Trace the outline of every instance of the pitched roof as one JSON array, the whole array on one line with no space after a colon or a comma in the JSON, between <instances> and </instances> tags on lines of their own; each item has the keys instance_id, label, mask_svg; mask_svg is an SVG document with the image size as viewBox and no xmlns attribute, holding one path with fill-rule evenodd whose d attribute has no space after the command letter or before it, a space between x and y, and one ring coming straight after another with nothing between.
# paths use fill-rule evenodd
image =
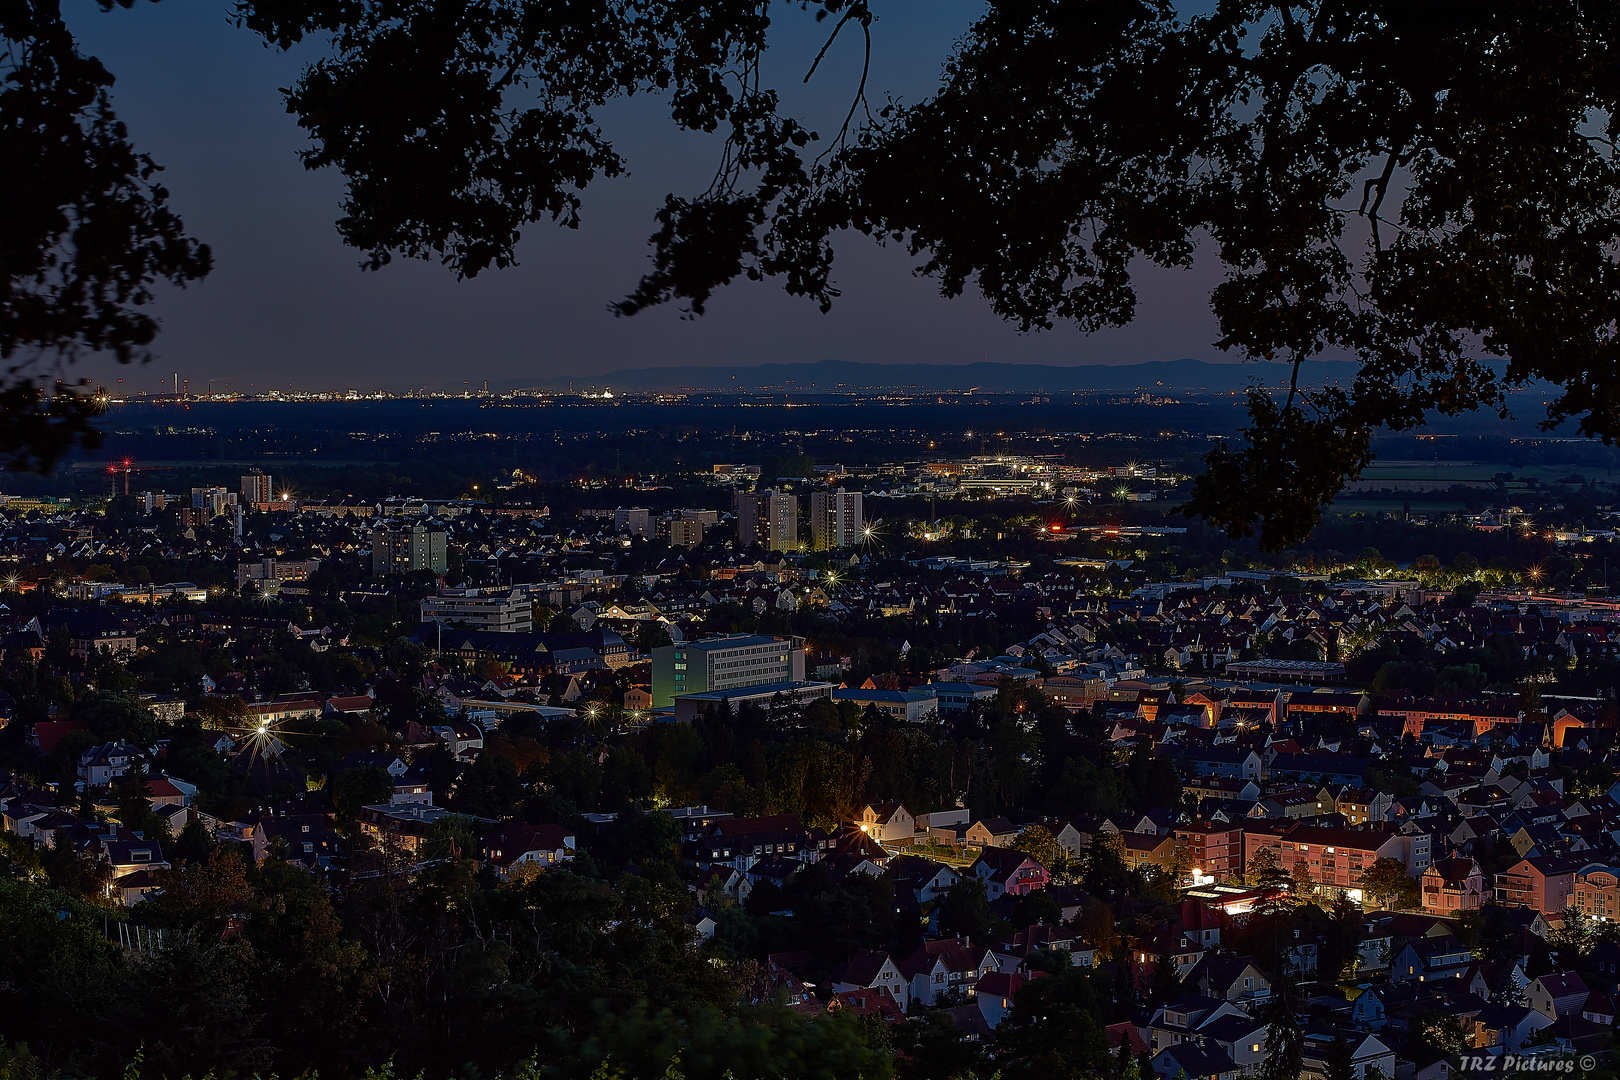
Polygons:
<instances>
[{"instance_id":1,"label":"pitched roof","mask_svg":"<svg viewBox=\"0 0 1620 1080\"><path fill-rule=\"evenodd\" d=\"M1024 977L1015 973L1005 973L998 971L991 971L981 975L975 986L976 993L992 996L1009 998L1013 997L1026 981Z\"/></svg>"},{"instance_id":2,"label":"pitched roof","mask_svg":"<svg viewBox=\"0 0 1620 1080\"><path fill-rule=\"evenodd\" d=\"M796 814L780 814L776 815L745 818L727 818L716 821L716 834L730 836L783 832L793 832L802 830L801 818Z\"/></svg>"},{"instance_id":3,"label":"pitched roof","mask_svg":"<svg viewBox=\"0 0 1620 1080\"><path fill-rule=\"evenodd\" d=\"M981 851L973 866L986 865L998 876L1011 873L1028 864L1041 865L1032 856L1024 852L1011 848L989 847Z\"/></svg>"},{"instance_id":4,"label":"pitched roof","mask_svg":"<svg viewBox=\"0 0 1620 1080\"><path fill-rule=\"evenodd\" d=\"M1589 989L1579 974L1571 971L1543 975L1536 980L1549 995L1555 999L1575 995L1585 996L1589 993Z\"/></svg>"},{"instance_id":5,"label":"pitched roof","mask_svg":"<svg viewBox=\"0 0 1620 1080\"><path fill-rule=\"evenodd\" d=\"M1237 1067L1230 1056L1220 1046L1200 1045L1185 1042L1171 1045L1160 1051L1159 1057L1167 1057L1176 1064L1179 1071L1194 1080L1236 1071ZM1156 1072L1167 1071L1155 1067Z\"/></svg>"},{"instance_id":6,"label":"pitched roof","mask_svg":"<svg viewBox=\"0 0 1620 1080\"><path fill-rule=\"evenodd\" d=\"M564 850L569 846L567 841L573 838L571 831L558 824L535 825L519 821L509 821L498 825L484 836L482 846L488 860L497 866L506 867L530 852Z\"/></svg>"},{"instance_id":7,"label":"pitched roof","mask_svg":"<svg viewBox=\"0 0 1620 1080\"><path fill-rule=\"evenodd\" d=\"M1586 852L1567 854L1558 854L1530 857L1509 868L1509 872L1526 862L1544 877L1576 873L1597 861L1589 857Z\"/></svg>"},{"instance_id":8,"label":"pitched roof","mask_svg":"<svg viewBox=\"0 0 1620 1080\"><path fill-rule=\"evenodd\" d=\"M853 958L834 973L833 982L850 983L860 986L869 986L878 976L885 964L889 962L889 956L886 952L876 951L863 951L857 953Z\"/></svg>"},{"instance_id":9,"label":"pitched roof","mask_svg":"<svg viewBox=\"0 0 1620 1080\"><path fill-rule=\"evenodd\" d=\"M902 975L909 979L931 970L937 960L942 963L947 971L964 972L976 970L984 956L984 950L977 950L954 939L943 939L924 942L912 955L898 965Z\"/></svg>"},{"instance_id":10,"label":"pitched roof","mask_svg":"<svg viewBox=\"0 0 1620 1080\"><path fill-rule=\"evenodd\" d=\"M1466 857L1452 857L1434 862L1427 870L1436 873L1447 886L1460 886L1469 876L1479 873L1479 867L1474 859Z\"/></svg>"},{"instance_id":11,"label":"pitched roof","mask_svg":"<svg viewBox=\"0 0 1620 1080\"><path fill-rule=\"evenodd\" d=\"M901 803L894 801L868 804L867 808L871 810L875 821L880 824L887 824L897 812L904 809Z\"/></svg>"},{"instance_id":12,"label":"pitched roof","mask_svg":"<svg viewBox=\"0 0 1620 1080\"><path fill-rule=\"evenodd\" d=\"M166 777L160 775L151 777L146 781L146 789L148 798L166 798L183 797L184 793Z\"/></svg>"},{"instance_id":13,"label":"pitched roof","mask_svg":"<svg viewBox=\"0 0 1620 1080\"><path fill-rule=\"evenodd\" d=\"M836 1001L839 1008L846 1008L858 1017L877 1016L890 1023L904 1023L907 1018L893 998L880 990L860 989L835 994L828 1007L832 1012Z\"/></svg>"}]
</instances>

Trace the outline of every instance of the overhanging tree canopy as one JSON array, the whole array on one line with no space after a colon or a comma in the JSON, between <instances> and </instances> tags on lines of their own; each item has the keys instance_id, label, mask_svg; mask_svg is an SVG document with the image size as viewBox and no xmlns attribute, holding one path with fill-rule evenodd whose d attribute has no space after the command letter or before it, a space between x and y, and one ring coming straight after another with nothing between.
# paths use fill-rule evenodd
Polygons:
<instances>
[{"instance_id":1,"label":"overhanging tree canopy","mask_svg":"<svg viewBox=\"0 0 1620 1080\"><path fill-rule=\"evenodd\" d=\"M625 166L593 113L612 98L645 91L666 95L676 125L726 134L724 158L707 192L670 196L659 211L652 270L617 308L623 314L672 301L699 315L717 288L741 275L772 279L828 309L835 300L832 237L851 230L906 247L951 297L975 285L998 313L1025 330L1121 326L1135 315L1137 268L1219 259L1225 275L1210 295L1223 350L1296 364L1328 351L1362 361L1352 386L1251 393L1246 438L1214 450L1185 510L1275 549L1304 538L1331 497L1369 462L1372 432L1484 407L1506 414L1508 388L1541 379L1560 388L1545 418L1607 441L1620 432L1615 348L1620 309L1616 192L1617 10L1568 0L1218 3L1213 13L1183 17L1168 0L1057 0L993 3L962 41L935 95L916 106L867 108L864 79L845 125L812 160L813 133L780 111L759 70L772 10L768 1L490 0L239 0L240 23L282 48L314 35L331 38L330 55L308 67L286 99L313 141L305 164L340 169L350 181L339 229L375 269L397 255L438 259L462 276L512 263L522 228L545 219L577 225L583 188ZM158 277L181 282L206 270L206 251L186 239L142 165L62 189L135 202L149 224L117 242L142 255L100 270L125 290L93 290L103 316L36 331L17 311L60 304L27 256L64 250L64 229L34 228L3 248L10 290L0 296L0 352L29 346L115 348L131 334L106 333ZM3 0L0 32L12 45L2 130L17 129L9 86L67 80L78 55L44 0ZM93 70L73 76L83 90L42 122L77 131L86 157L136 161ZM809 2L833 35L870 35L880 4ZM50 70L15 58L49 46L59 57ZM140 323L121 360L151 339ZM68 279L107 281L65 262Z\"/></svg>"}]
</instances>

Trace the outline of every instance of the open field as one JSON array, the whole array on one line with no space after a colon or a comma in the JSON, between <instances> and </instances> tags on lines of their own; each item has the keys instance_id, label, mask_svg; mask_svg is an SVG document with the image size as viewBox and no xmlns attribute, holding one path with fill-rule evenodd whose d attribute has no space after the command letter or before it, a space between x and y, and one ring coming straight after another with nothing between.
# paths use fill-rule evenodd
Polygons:
<instances>
[{"instance_id":1,"label":"open field","mask_svg":"<svg viewBox=\"0 0 1620 1080\"><path fill-rule=\"evenodd\" d=\"M1327 513L1340 515L1398 513L1409 505L1406 500L1385 498L1345 498L1327 508ZM1423 500L1410 505L1410 512L1427 516L1463 512L1466 508L1466 503L1456 500Z\"/></svg>"},{"instance_id":2,"label":"open field","mask_svg":"<svg viewBox=\"0 0 1620 1080\"><path fill-rule=\"evenodd\" d=\"M1508 472L1513 478L1508 484L1508 490L1523 489L1525 481L1534 480L1542 484L1558 483L1571 475L1580 475L1588 479L1613 480L1612 470L1599 470L1568 465L1529 465L1517 467L1502 462L1458 461L1386 460L1376 462L1364 472L1361 479L1349 485L1347 491L1407 490L1412 491L1445 490L1459 484L1483 490L1493 488L1496 475Z\"/></svg>"}]
</instances>

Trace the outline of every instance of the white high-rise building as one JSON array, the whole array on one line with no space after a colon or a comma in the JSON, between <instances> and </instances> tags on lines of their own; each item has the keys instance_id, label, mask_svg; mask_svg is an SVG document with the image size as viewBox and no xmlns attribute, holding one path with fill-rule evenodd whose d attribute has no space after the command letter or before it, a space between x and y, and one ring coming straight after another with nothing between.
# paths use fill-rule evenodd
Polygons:
<instances>
[{"instance_id":1,"label":"white high-rise building","mask_svg":"<svg viewBox=\"0 0 1620 1080\"><path fill-rule=\"evenodd\" d=\"M372 557L374 574L406 574L421 570L429 570L441 574L448 570L446 531L419 524L395 529L380 527L372 532Z\"/></svg>"},{"instance_id":2,"label":"white high-rise building","mask_svg":"<svg viewBox=\"0 0 1620 1080\"><path fill-rule=\"evenodd\" d=\"M211 487L191 487L192 508L205 511L204 520L211 520L226 513L228 509L238 503L236 494L223 487L215 486Z\"/></svg>"},{"instance_id":3,"label":"white high-rise building","mask_svg":"<svg viewBox=\"0 0 1620 1080\"><path fill-rule=\"evenodd\" d=\"M650 525L650 511L645 508L618 508L614 510L615 532L651 538L652 532Z\"/></svg>"},{"instance_id":4,"label":"white high-rise building","mask_svg":"<svg viewBox=\"0 0 1620 1080\"><path fill-rule=\"evenodd\" d=\"M256 472L240 477L240 489L241 501L250 507L274 502L273 478L269 475Z\"/></svg>"},{"instance_id":5,"label":"white high-rise building","mask_svg":"<svg viewBox=\"0 0 1620 1080\"><path fill-rule=\"evenodd\" d=\"M798 500L796 496L768 490L763 492L738 494L737 507L739 542L744 548L756 542L769 551L793 551L798 549Z\"/></svg>"},{"instance_id":6,"label":"white high-rise building","mask_svg":"<svg viewBox=\"0 0 1620 1080\"><path fill-rule=\"evenodd\" d=\"M811 532L813 547L818 550L855 546L861 542L864 525L863 497L861 492L846 492L841 487L835 491L812 493L811 498Z\"/></svg>"}]
</instances>

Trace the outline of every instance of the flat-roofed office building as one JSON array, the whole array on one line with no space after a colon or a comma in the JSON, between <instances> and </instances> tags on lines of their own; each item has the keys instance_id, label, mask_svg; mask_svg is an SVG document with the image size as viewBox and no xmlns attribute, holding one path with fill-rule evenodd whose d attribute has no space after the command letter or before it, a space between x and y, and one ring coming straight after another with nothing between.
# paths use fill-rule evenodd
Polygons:
<instances>
[{"instance_id":1,"label":"flat-roofed office building","mask_svg":"<svg viewBox=\"0 0 1620 1080\"><path fill-rule=\"evenodd\" d=\"M781 682L802 682L805 678L805 655L802 639L759 635L737 634L679 643L653 649L652 708L668 707L679 695Z\"/></svg>"}]
</instances>

